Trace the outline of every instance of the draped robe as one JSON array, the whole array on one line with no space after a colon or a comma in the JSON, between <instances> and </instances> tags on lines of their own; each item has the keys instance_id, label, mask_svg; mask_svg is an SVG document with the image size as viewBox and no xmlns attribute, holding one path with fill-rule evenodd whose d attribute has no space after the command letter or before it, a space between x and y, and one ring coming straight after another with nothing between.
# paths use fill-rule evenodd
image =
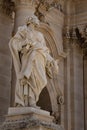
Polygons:
<instances>
[{"instance_id":1,"label":"draped robe","mask_svg":"<svg viewBox=\"0 0 87 130\"><path fill-rule=\"evenodd\" d=\"M15 69L17 79L16 83L15 94L15 103L22 104L20 105L25 106L24 99L24 95L27 95L31 97L37 102L39 98L39 96L42 90L46 85L47 84L46 71L46 67L47 63L51 63L53 60L49 53L49 49L46 46L44 38L42 34L42 33L39 32L34 30L35 31L31 31L26 25L19 27L17 32L14 37L10 40L9 45L10 49L13 59L13 61ZM25 84L24 86L20 84L20 78L21 80L24 76L28 78L26 86ZM26 54L22 54L22 55L20 58L19 51L20 53L24 45L28 50ZM28 44L28 49L27 47Z\"/></svg>"}]
</instances>

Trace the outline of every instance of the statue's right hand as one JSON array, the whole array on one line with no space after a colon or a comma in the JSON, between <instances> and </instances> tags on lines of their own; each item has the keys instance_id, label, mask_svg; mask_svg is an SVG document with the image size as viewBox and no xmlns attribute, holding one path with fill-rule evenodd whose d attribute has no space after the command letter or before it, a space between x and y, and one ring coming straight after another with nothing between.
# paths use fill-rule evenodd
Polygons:
<instances>
[{"instance_id":1,"label":"statue's right hand","mask_svg":"<svg viewBox=\"0 0 87 130\"><path fill-rule=\"evenodd\" d=\"M28 51L29 50L25 47L24 46L21 50L22 55L23 54L26 54Z\"/></svg>"},{"instance_id":2,"label":"statue's right hand","mask_svg":"<svg viewBox=\"0 0 87 130\"><path fill-rule=\"evenodd\" d=\"M20 79L20 85L23 86L27 84L26 78L22 78L24 79Z\"/></svg>"}]
</instances>

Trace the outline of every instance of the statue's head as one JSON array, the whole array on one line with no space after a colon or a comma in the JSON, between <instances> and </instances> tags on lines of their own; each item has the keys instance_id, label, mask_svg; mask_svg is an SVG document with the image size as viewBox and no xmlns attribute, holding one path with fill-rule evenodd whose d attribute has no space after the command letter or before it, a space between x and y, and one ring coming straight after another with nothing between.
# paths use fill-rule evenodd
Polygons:
<instances>
[{"instance_id":1,"label":"statue's head","mask_svg":"<svg viewBox=\"0 0 87 130\"><path fill-rule=\"evenodd\" d=\"M39 25L39 21L37 17L34 15L32 16L27 17L26 22L27 25L33 24L34 25Z\"/></svg>"}]
</instances>

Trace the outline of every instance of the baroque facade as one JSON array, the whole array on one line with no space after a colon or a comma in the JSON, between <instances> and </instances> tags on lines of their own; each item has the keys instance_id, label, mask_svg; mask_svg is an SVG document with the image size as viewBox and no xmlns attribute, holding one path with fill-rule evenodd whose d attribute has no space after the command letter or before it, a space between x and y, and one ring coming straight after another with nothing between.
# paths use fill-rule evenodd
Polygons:
<instances>
[{"instance_id":1,"label":"baroque facade","mask_svg":"<svg viewBox=\"0 0 87 130\"><path fill-rule=\"evenodd\" d=\"M44 37L45 37L46 43L51 52L51 54L55 59L59 59L59 71L58 76L53 75L53 79L49 80L47 86L43 90L40 96L40 98L37 104L43 109L48 111L54 115L56 123L62 125L65 130L86 130L87 128L87 72L87 40L86 42L87 36L87 1L85 0L1 0L0 3L0 120L1 124L5 121L5 116L8 112L8 108L14 106L14 99L15 83L16 79L12 59L8 45L10 38L16 33L18 26L25 24L25 18L34 14L39 18L40 22L40 26L38 30L43 33Z\"/></svg>"}]
</instances>

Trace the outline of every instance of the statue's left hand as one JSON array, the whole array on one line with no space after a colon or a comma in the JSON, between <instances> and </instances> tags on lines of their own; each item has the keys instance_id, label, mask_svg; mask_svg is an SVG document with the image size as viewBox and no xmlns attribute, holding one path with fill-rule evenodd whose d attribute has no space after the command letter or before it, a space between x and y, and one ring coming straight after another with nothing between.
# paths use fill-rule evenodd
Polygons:
<instances>
[{"instance_id":1,"label":"statue's left hand","mask_svg":"<svg viewBox=\"0 0 87 130\"><path fill-rule=\"evenodd\" d=\"M24 76L21 80L20 78L20 85L23 86L27 84L27 80Z\"/></svg>"},{"instance_id":2,"label":"statue's left hand","mask_svg":"<svg viewBox=\"0 0 87 130\"><path fill-rule=\"evenodd\" d=\"M27 54L27 53L29 50L30 46L28 45L27 45L21 49L21 53L23 54Z\"/></svg>"},{"instance_id":3,"label":"statue's left hand","mask_svg":"<svg viewBox=\"0 0 87 130\"><path fill-rule=\"evenodd\" d=\"M58 60L53 60L51 63L53 70L55 74L58 74Z\"/></svg>"}]
</instances>

